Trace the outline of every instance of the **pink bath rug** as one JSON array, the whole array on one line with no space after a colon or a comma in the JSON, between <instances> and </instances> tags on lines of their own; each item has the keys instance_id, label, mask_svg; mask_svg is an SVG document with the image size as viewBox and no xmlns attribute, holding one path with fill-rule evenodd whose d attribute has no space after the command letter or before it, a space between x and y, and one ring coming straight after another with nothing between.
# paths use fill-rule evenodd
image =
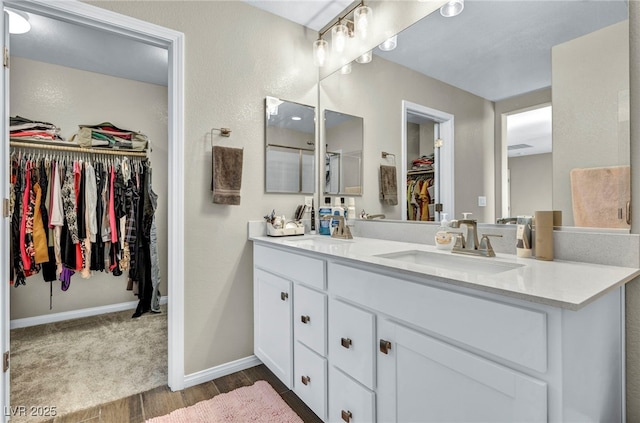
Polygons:
<instances>
[{"instance_id":1,"label":"pink bath rug","mask_svg":"<svg viewBox=\"0 0 640 423\"><path fill-rule=\"evenodd\" d=\"M266 381L257 381L254 385L236 389L228 393L218 395L209 400L202 401L192 406L176 410L167 415L147 420L147 423L235 423L304 423L301 419Z\"/></svg>"}]
</instances>

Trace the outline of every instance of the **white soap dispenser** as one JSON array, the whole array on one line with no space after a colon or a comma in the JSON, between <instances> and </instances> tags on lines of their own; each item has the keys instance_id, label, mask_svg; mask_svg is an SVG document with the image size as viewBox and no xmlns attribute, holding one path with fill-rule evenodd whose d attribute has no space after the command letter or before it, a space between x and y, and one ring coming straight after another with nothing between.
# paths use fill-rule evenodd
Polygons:
<instances>
[{"instance_id":1,"label":"white soap dispenser","mask_svg":"<svg viewBox=\"0 0 640 423\"><path fill-rule=\"evenodd\" d=\"M441 216L442 216L438 230L435 235L435 245L437 249L446 250L452 250L454 243L454 239L453 235L449 231L449 223L446 218L448 213L441 212Z\"/></svg>"}]
</instances>

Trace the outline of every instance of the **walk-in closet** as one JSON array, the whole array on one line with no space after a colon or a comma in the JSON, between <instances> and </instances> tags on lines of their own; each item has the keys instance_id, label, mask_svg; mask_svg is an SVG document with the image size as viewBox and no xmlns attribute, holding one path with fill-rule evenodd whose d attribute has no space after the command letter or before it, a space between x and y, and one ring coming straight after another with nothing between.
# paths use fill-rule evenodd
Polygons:
<instances>
[{"instance_id":1,"label":"walk-in closet","mask_svg":"<svg viewBox=\"0 0 640 423\"><path fill-rule=\"evenodd\" d=\"M11 407L54 407L58 416L167 384L167 265L168 133L167 50L80 25L29 13L30 32L10 36L11 50L9 74L11 130L10 161L2 166L11 170L11 187L17 195L12 198L10 317L11 321ZM11 421L37 421L52 418L48 416L14 416Z\"/></svg>"}]
</instances>

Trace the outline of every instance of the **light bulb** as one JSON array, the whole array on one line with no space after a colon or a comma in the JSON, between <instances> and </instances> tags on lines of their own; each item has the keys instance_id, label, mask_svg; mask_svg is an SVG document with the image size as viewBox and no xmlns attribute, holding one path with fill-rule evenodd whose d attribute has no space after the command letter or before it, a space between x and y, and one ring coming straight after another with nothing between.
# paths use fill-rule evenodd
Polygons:
<instances>
[{"instance_id":1,"label":"light bulb","mask_svg":"<svg viewBox=\"0 0 640 423\"><path fill-rule=\"evenodd\" d=\"M365 64L371 62L372 58L372 51L367 51L369 52L366 52L357 58L356 57L356 62L361 64Z\"/></svg>"},{"instance_id":2,"label":"light bulb","mask_svg":"<svg viewBox=\"0 0 640 423\"><path fill-rule=\"evenodd\" d=\"M328 46L328 42L322 39L318 39L318 40L314 42L313 48L314 58L314 65L318 67L324 66L326 58Z\"/></svg>"},{"instance_id":3,"label":"light bulb","mask_svg":"<svg viewBox=\"0 0 640 423\"><path fill-rule=\"evenodd\" d=\"M372 12L371 8L363 4L357 8L354 12L354 29L357 37L363 40L367 38L367 34L370 23L371 25Z\"/></svg>"},{"instance_id":4,"label":"light bulb","mask_svg":"<svg viewBox=\"0 0 640 423\"><path fill-rule=\"evenodd\" d=\"M390 51L396 48L397 46L397 35L394 35L386 40L381 44L379 46L380 50L385 51Z\"/></svg>"},{"instance_id":5,"label":"light bulb","mask_svg":"<svg viewBox=\"0 0 640 423\"><path fill-rule=\"evenodd\" d=\"M452 17L456 16L462 12L464 8L464 0L452 0L440 8L440 14L444 17Z\"/></svg>"},{"instance_id":6,"label":"light bulb","mask_svg":"<svg viewBox=\"0 0 640 423\"><path fill-rule=\"evenodd\" d=\"M352 66L351 63L348 63L341 67L340 73L344 75L349 74L350 74L352 70Z\"/></svg>"},{"instance_id":7,"label":"light bulb","mask_svg":"<svg viewBox=\"0 0 640 423\"><path fill-rule=\"evenodd\" d=\"M341 23L339 23L332 28L332 50L338 53L342 53L345 50L346 42L348 35L348 30L347 26Z\"/></svg>"}]
</instances>

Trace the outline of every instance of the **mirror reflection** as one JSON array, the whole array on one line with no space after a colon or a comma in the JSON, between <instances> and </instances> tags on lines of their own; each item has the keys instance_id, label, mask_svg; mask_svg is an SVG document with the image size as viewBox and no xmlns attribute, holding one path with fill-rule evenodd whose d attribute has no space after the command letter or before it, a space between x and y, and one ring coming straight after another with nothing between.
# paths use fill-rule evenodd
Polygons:
<instances>
[{"instance_id":1,"label":"mirror reflection","mask_svg":"<svg viewBox=\"0 0 640 423\"><path fill-rule=\"evenodd\" d=\"M324 194L357 195L362 195L362 160L363 138L363 118L330 110L324 110L325 166L324 190Z\"/></svg>"},{"instance_id":2,"label":"mirror reflection","mask_svg":"<svg viewBox=\"0 0 640 423\"><path fill-rule=\"evenodd\" d=\"M352 63L351 74L335 73L322 80L320 86L320 106L357 114L367 120L365 131L367 146L363 153L363 179L373 181L363 189L362 207L373 212L379 211L394 219L407 219L407 208L382 204L378 198L377 174L382 150L404 158L398 164L398 193L406 193L402 204L409 206L412 199L406 197L407 178L412 159L433 154L435 177L432 204L441 204L450 219L468 211L480 222L495 223L499 219L551 209L562 210L564 226L587 226L605 228L627 228L629 145L629 81L628 6L624 0L604 1L494 1L468 2L463 12L455 18L444 18L438 13L431 14L398 35L397 48L387 53L375 48L371 63ZM403 101L449 114L455 122L449 138L428 134L429 142L442 140L444 147L452 150L451 163L439 158L441 147L425 154L407 144L408 129ZM521 113L543 109L542 119L516 119ZM595 179L581 178L580 170L601 172ZM437 207L432 207L434 221L440 218ZM599 219L584 218L580 213L598 215Z\"/></svg>"},{"instance_id":3,"label":"mirror reflection","mask_svg":"<svg viewBox=\"0 0 640 423\"><path fill-rule=\"evenodd\" d=\"M265 103L266 123L265 162L265 192L270 193L314 193L315 169L315 107L287 101L272 97L267 97Z\"/></svg>"}]
</instances>

